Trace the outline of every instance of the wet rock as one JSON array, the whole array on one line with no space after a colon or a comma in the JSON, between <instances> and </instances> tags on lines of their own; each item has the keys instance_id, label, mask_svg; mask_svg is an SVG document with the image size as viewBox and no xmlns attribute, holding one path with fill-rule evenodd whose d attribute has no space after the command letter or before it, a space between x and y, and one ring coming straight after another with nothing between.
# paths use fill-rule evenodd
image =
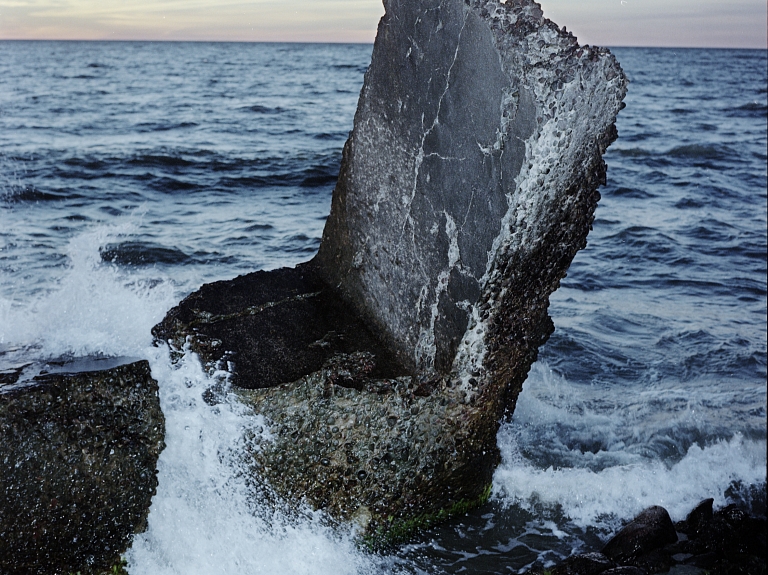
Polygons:
<instances>
[{"instance_id":1,"label":"wet rock","mask_svg":"<svg viewBox=\"0 0 768 575\"><path fill-rule=\"evenodd\" d=\"M359 523L367 537L393 539L484 502L499 458L496 435L501 417L511 412L538 349L554 328L547 312L550 294L557 288L576 252L584 246L607 170L601 156L617 135L614 125L628 82L608 50L579 46L575 38L544 17L539 5L531 1L459 0L389 1L382 18L351 134L344 149L340 174L318 256L297 268L261 272L205 286L175 307L153 333L179 354L188 344L211 369L226 369L241 398L269 420L271 439L251 450L255 477L264 478L279 495L326 510L333 517Z\"/></svg>"},{"instance_id":2,"label":"wet rock","mask_svg":"<svg viewBox=\"0 0 768 575\"><path fill-rule=\"evenodd\" d=\"M157 485L156 466L159 453L163 447L164 419L159 404L157 383L152 379L146 360L97 371L66 372L74 368L71 364L49 366L49 371L25 378L26 371L20 371L0 385L0 573L46 574L76 572L86 567L109 569L126 549L133 534L145 529L147 513ZM102 362L95 361L81 368L108 367Z\"/></svg>"},{"instance_id":3,"label":"wet rock","mask_svg":"<svg viewBox=\"0 0 768 575\"><path fill-rule=\"evenodd\" d=\"M602 575L649 575L646 571L640 568L633 566L619 566L606 571L604 571Z\"/></svg>"},{"instance_id":4,"label":"wet rock","mask_svg":"<svg viewBox=\"0 0 768 575\"><path fill-rule=\"evenodd\" d=\"M696 515L702 519L692 524L694 528L689 528L688 535L690 539L688 551L694 555L685 562L710 570L714 573L753 573L757 574L766 572L766 519L762 517L753 517L735 505L730 505L712 514L711 520L706 521L707 513Z\"/></svg>"},{"instance_id":5,"label":"wet rock","mask_svg":"<svg viewBox=\"0 0 768 575\"><path fill-rule=\"evenodd\" d=\"M675 528L667 511L661 506L652 506L642 512L616 534L605 546L602 551L606 556L620 564L625 564L636 561L640 557L671 543L675 543L678 539Z\"/></svg>"},{"instance_id":6,"label":"wet rock","mask_svg":"<svg viewBox=\"0 0 768 575\"><path fill-rule=\"evenodd\" d=\"M655 549L640 556L632 561L633 565L640 568L647 573L658 573L667 572L673 564L678 563L683 561L675 561L666 549Z\"/></svg>"},{"instance_id":7,"label":"wet rock","mask_svg":"<svg viewBox=\"0 0 768 575\"><path fill-rule=\"evenodd\" d=\"M602 571L602 575L621 573L669 573L673 575L727 575L764 575L766 571L766 518L752 516L734 503L716 512L712 510L713 499L703 500L685 519L677 524L677 541L666 544L661 543L664 539L671 541L672 535L664 508L654 507L647 509L626 526L606 546L607 554L621 565ZM574 566L583 565L583 557L590 557L595 554L571 556L550 571L554 575L561 573L581 573L574 570ZM664 537L660 535L654 536L645 528L655 525L659 533L667 533Z\"/></svg>"},{"instance_id":8,"label":"wet rock","mask_svg":"<svg viewBox=\"0 0 768 575\"><path fill-rule=\"evenodd\" d=\"M681 531L683 531L691 537L695 537L713 520L713 507L714 499L710 498L703 501L692 510L681 525Z\"/></svg>"},{"instance_id":9,"label":"wet rock","mask_svg":"<svg viewBox=\"0 0 768 575\"><path fill-rule=\"evenodd\" d=\"M369 371L372 377L394 377L408 373L397 362L392 354L361 319L353 313L348 305L318 277L317 266L304 264L294 268L252 273L232 280L206 284L171 310L160 324L153 329L154 336L168 342L176 349L182 349L189 334L193 339L193 347L209 365L218 364L225 369L231 364L236 365L235 384L244 389L266 388L294 381L321 368L336 355L370 351L375 357L375 367Z\"/></svg>"},{"instance_id":10,"label":"wet rock","mask_svg":"<svg viewBox=\"0 0 768 575\"><path fill-rule=\"evenodd\" d=\"M32 364L25 364L22 365L0 369L0 386L11 385L16 383L24 369Z\"/></svg>"},{"instance_id":11,"label":"wet rock","mask_svg":"<svg viewBox=\"0 0 768 575\"><path fill-rule=\"evenodd\" d=\"M551 575L599 575L616 566L616 564L601 553L595 552L571 556L562 563L551 570Z\"/></svg>"}]
</instances>

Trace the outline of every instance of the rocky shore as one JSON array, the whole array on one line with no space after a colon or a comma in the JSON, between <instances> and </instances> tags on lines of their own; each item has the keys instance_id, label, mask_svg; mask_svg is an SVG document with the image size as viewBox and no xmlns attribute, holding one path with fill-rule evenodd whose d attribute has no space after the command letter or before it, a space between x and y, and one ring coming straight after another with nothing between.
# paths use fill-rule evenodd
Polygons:
<instances>
[{"instance_id":1,"label":"rocky shore","mask_svg":"<svg viewBox=\"0 0 768 575\"><path fill-rule=\"evenodd\" d=\"M531 570L525 575L653 575L667 573L674 575L762 575L766 573L766 517L752 516L734 504L713 511L713 499L705 499L683 521L673 523L666 509L657 505L646 509L626 525L598 551L571 556L553 568Z\"/></svg>"},{"instance_id":2,"label":"rocky shore","mask_svg":"<svg viewBox=\"0 0 768 575\"><path fill-rule=\"evenodd\" d=\"M609 50L579 45L575 37L545 17L540 5L531 0L387 0L349 139L346 144L318 256L294 268L255 273L202 287L174 307L152 333L175 353L196 352L210 371L226 371L235 393L266 420L268 439L254 439L242 455L253 482L293 505L310 505L337 521L353 523L373 546L403 539L414 531L484 503L500 456L495 438L503 415L511 413L538 350L555 328L548 314L549 301L577 252L585 246L607 169L602 156L617 136L615 125L629 81ZM163 441L163 418L147 361L99 370L25 376L28 366L0 373L1 452L0 567L10 573L45 574L109 567L143 526L156 484L155 469ZM213 385L204 398L217 403L226 385Z\"/></svg>"}]
</instances>

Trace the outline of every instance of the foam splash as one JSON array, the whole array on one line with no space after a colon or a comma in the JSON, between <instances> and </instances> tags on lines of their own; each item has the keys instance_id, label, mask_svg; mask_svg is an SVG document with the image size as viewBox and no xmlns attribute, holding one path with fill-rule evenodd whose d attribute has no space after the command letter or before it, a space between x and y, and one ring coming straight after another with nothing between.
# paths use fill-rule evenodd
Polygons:
<instances>
[{"instance_id":1,"label":"foam splash","mask_svg":"<svg viewBox=\"0 0 768 575\"><path fill-rule=\"evenodd\" d=\"M247 478L252 471L239 459L248 437L262 432L263 418L251 412L231 396L216 406L207 405L202 396L223 374L206 374L195 355L187 354L176 364L170 362L167 347L153 347L151 329L180 298L179 289L168 279L149 277L158 270L125 269L102 261L99 248L134 232L136 226L134 218L116 226L98 226L73 238L67 246L68 265L63 269L50 270L61 274L50 289L21 302L0 298L0 350L7 358L25 361L64 356L138 356L150 360L153 377L159 381L161 404L166 420L166 447L159 458L159 486L148 516L148 531L137 536L126 555L130 575L229 575L236 573L281 575L366 574L380 572L389 560L360 551L351 534L334 530L316 513L288 514L273 500L262 500Z\"/></svg>"},{"instance_id":2,"label":"foam splash","mask_svg":"<svg viewBox=\"0 0 768 575\"><path fill-rule=\"evenodd\" d=\"M532 370L518 401L513 421L502 426L498 438L503 461L494 478L494 496L507 505L517 505L527 510L556 509L583 530L592 525L607 532L615 529L620 520L632 517L648 506L661 505L667 508L674 520L680 520L703 499L713 496L716 506L723 506L735 499L749 499L749 486L764 486L766 481L766 442L764 438L748 438L735 428L727 438L710 437L705 441L689 441L684 453L677 455L680 446L676 444L671 457L660 454L658 446L679 442L679 435L707 438L707 420L696 416L697 401L693 400L689 409L663 411L645 393L621 403L616 393L610 405L590 403L590 395L605 395L603 391L571 385L539 362ZM645 405L657 415L650 424L636 413L639 405ZM670 394L668 389L656 392L662 398ZM597 443L587 444L586 437Z\"/></svg>"},{"instance_id":3,"label":"foam splash","mask_svg":"<svg viewBox=\"0 0 768 575\"><path fill-rule=\"evenodd\" d=\"M118 226L98 226L71 239L66 249L69 264L45 293L24 302L16 302L0 298L0 345L40 350L43 358L71 355L138 356L151 342L151 329L176 302L178 294L170 281L155 279L102 262L99 249L113 239L131 233L135 226L132 220Z\"/></svg>"},{"instance_id":4,"label":"foam splash","mask_svg":"<svg viewBox=\"0 0 768 575\"><path fill-rule=\"evenodd\" d=\"M228 575L235 573L281 575L366 574L375 572L382 559L363 553L357 548L351 535L335 531L323 523L321 515L308 512L300 519L283 512L274 500L264 501L248 481L249 467L238 456L245 448L246 437L262 433L263 418L249 411L233 397L215 406L204 403L202 394L221 374L206 375L195 355L187 353L176 365L171 365L166 349L155 348L150 357L153 375L160 381L161 403L166 419L166 447L159 459L159 486L150 511L147 532L136 536L127 556L130 575Z\"/></svg>"},{"instance_id":5,"label":"foam splash","mask_svg":"<svg viewBox=\"0 0 768 575\"><path fill-rule=\"evenodd\" d=\"M21 164L16 159L10 158L5 154L0 153L0 202L10 200L15 196L21 193L25 190L25 183L24 178L26 174Z\"/></svg>"}]
</instances>

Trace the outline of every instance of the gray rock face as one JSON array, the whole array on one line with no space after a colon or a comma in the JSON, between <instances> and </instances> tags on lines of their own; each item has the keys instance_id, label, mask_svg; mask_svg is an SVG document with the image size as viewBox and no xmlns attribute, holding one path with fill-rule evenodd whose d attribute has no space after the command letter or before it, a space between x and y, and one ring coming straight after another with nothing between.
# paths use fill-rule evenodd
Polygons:
<instances>
[{"instance_id":1,"label":"gray rock face","mask_svg":"<svg viewBox=\"0 0 768 575\"><path fill-rule=\"evenodd\" d=\"M499 455L495 439L501 417L512 410L537 351L554 328L546 310L575 253L585 245L606 171L601 155L616 136L614 123L628 84L616 60L606 50L579 46L575 38L545 18L533 1L387 0L351 134L348 141L318 257L293 269L260 272L206 286L176 306L152 333L179 349L187 341L209 366L228 367L241 398L269 421L271 437L251 453L254 469L279 495L324 509L335 518L357 521L372 538L394 539L485 501Z\"/></svg>"},{"instance_id":2,"label":"gray rock face","mask_svg":"<svg viewBox=\"0 0 768 575\"><path fill-rule=\"evenodd\" d=\"M478 305L499 298L490 294L502 263L514 256L516 268L528 267L542 248L554 253L560 246L542 246L545 234L562 225L570 229L557 240L568 245L554 256L569 262L576 250L583 246L596 200L593 186L577 185L601 145L605 146L626 89L626 80L613 59L603 50L580 49L575 39L544 18L536 3L441 0L413 2L391 0L380 25L372 62L361 96L353 132L347 144L340 177L318 259L326 279L383 331L405 364L420 372L450 373L458 353L461 361L482 355L461 345L466 333L474 343L485 338L477 329L482 320Z\"/></svg>"},{"instance_id":3,"label":"gray rock face","mask_svg":"<svg viewBox=\"0 0 768 575\"><path fill-rule=\"evenodd\" d=\"M157 382L152 379L147 361L140 361L99 371L41 374L26 382L20 381L23 370L6 371L0 381L0 573L46 574L78 572L86 568L109 569L127 548L133 534L144 529L151 499L158 485L155 471L159 452L163 449L164 419L159 405Z\"/></svg>"}]
</instances>

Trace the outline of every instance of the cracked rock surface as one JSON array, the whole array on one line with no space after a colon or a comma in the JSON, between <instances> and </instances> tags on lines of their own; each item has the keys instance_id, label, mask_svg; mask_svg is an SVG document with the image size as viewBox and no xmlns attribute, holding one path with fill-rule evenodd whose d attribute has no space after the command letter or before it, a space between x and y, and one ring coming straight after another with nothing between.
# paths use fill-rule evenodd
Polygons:
<instances>
[{"instance_id":1,"label":"cracked rock surface","mask_svg":"<svg viewBox=\"0 0 768 575\"><path fill-rule=\"evenodd\" d=\"M179 349L186 340L211 367L228 369L241 397L269 420L271 437L250 454L257 475L266 479L279 495L327 510L331 516L359 523L367 535L392 539L483 502L498 459L496 436L500 419L512 410L538 349L554 328L547 312L550 294L557 288L576 252L584 247L607 171L601 155L616 136L614 122L627 90L627 78L608 50L579 46L575 38L544 17L539 5L529 0L387 0L373 52L318 255L295 269L264 272L206 286L179 304L153 332Z\"/></svg>"}]
</instances>

